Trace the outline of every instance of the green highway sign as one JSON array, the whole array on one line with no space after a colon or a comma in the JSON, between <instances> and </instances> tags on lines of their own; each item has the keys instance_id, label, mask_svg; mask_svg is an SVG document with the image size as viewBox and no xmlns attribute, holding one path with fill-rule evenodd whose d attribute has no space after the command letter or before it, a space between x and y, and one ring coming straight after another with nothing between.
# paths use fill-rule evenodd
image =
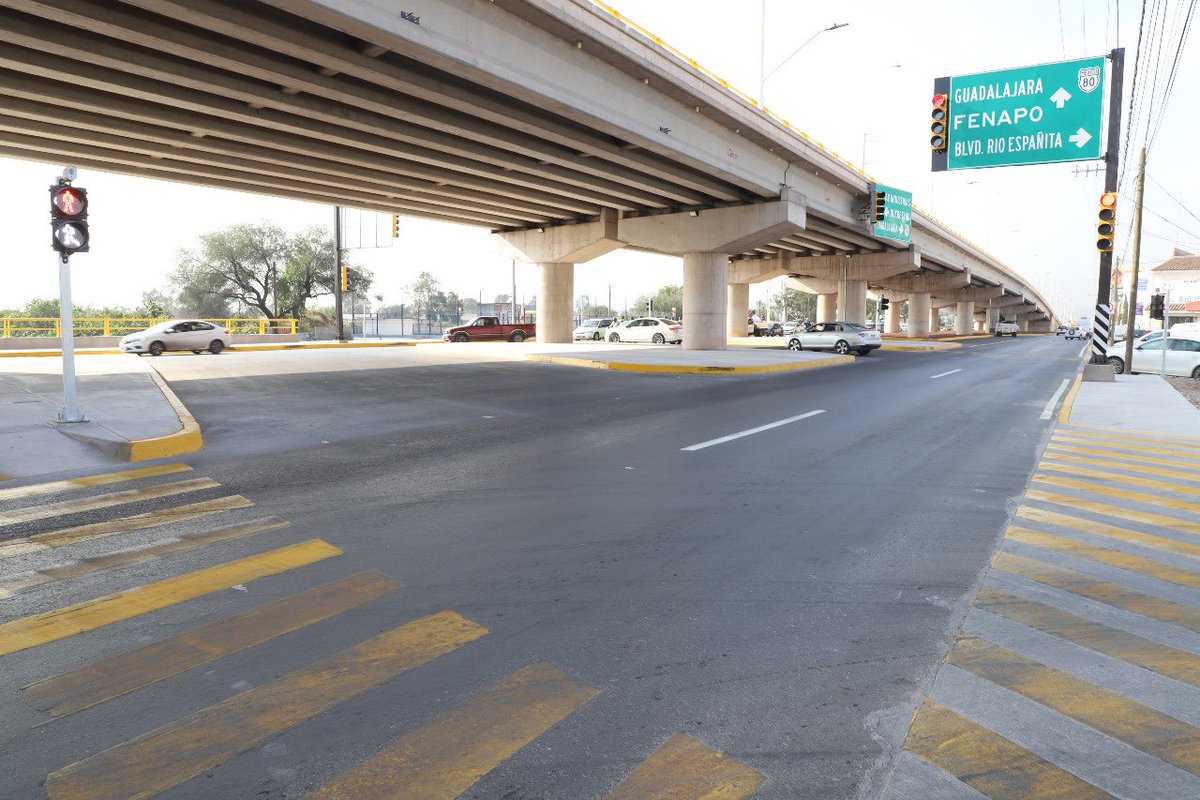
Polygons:
<instances>
[{"instance_id":1,"label":"green highway sign","mask_svg":"<svg viewBox=\"0 0 1200 800\"><path fill-rule=\"evenodd\" d=\"M872 232L875 236L903 242L911 242L912 216L912 193L876 183L871 191L884 193L883 220L872 221Z\"/></svg>"},{"instance_id":2,"label":"green highway sign","mask_svg":"<svg viewBox=\"0 0 1200 800\"><path fill-rule=\"evenodd\" d=\"M1101 157L1101 132L1103 123L1105 56L953 77L935 82L935 90L948 94L947 137L944 169L964 169L1097 159ZM934 169L939 170L939 153L935 152Z\"/></svg>"}]
</instances>

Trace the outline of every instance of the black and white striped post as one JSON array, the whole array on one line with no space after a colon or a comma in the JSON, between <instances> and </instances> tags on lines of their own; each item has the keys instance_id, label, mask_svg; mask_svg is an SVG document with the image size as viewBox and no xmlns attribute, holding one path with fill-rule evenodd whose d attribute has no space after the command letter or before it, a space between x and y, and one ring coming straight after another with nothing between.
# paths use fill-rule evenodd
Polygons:
<instances>
[{"instance_id":1,"label":"black and white striped post","mask_svg":"<svg viewBox=\"0 0 1200 800\"><path fill-rule=\"evenodd\" d=\"M1110 306L1106 304L1097 304L1095 311L1092 333L1092 348L1091 363L1102 364L1107 361L1107 350L1109 339L1109 332L1111 325Z\"/></svg>"},{"instance_id":2,"label":"black and white striped post","mask_svg":"<svg viewBox=\"0 0 1200 800\"><path fill-rule=\"evenodd\" d=\"M1124 48L1114 48L1109 55L1112 63L1108 135L1105 159L1105 192L1117 192L1123 77ZM1097 296L1093 327L1091 364L1106 364L1109 329L1111 325L1110 307L1112 272L1112 248L1100 252L1100 265Z\"/></svg>"}]
</instances>

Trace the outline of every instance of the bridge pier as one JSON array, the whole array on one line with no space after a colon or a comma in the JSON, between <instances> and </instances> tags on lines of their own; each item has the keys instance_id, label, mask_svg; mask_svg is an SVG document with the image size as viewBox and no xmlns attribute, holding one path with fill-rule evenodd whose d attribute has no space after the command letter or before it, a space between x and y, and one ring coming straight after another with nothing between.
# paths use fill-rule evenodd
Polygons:
<instances>
[{"instance_id":1,"label":"bridge pier","mask_svg":"<svg viewBox=\"0 0 1200 800\"><path fill-rule=\"evenodd\" d=\"M538 301L538 312L536 324L537 340L541 342L562 343L571 342L573 338L574 276L574 263L546 262L538 264L540 273Z\"/></svg>"},{"instance_id":2,"label":"bridge pier","mask_svg":"<svg viewBox=\"0 0 1200 800\"><path fill-rule=\"evenodd\" d=\"M837 293L822 293L817 295L816 312L816 322L825 322L837 320L837 303L838 297Z\"/></svg>"},{"instance_id":3,"label":"bridge pier","mask_svg":"<svg viewBox=\"0 0 1200 800\"><path fill-rule=\"evenodd\" d=\"M974 320L974 301L958 301L956 307L955 332L959 336L968 335L972 332Z\"/></svg>"},{"instance_id":4,"label":"bridge pier","mask_svg":"<svg viewBox=\"0 0 1200 800\"><path fill-rule=\"evenodd\" d=\"M727 319L729 255L722 253L694 252L683 254L683 350L723 350L727 348L728 323Z\"/></svg>"},{"instance_id":5,"label":"bridge pier","mask_svg":"<svg viewBox=\"0 0 1200 800\"><path fill-rule=\"evenodd\" d=\"M928 336L931 307L931 298L929 292L914 292L909 294L908 303L908 338L924 338Z\"/></svg>"},{"instance_id":6,"label":"bridge pier","mask_svg":"<svg viewBox=\"0 0 1200 800\"><path fill-rule=\"evenodd\" d=\"M746 324L749 308L749 283L729 283L727 288L726 323L728 337L746 337Z\"/></svg>"},{"instance_id":7,"label":"bridge pier","mask_svg":"<svg viewBox=\"0 0 1200 800\"><path fill-rule=\"evenodd\" d=\"M837 319L862 324L866 323L866 304L867 280L841 279L839 283L837 302Z\"/></svg>"},{"instance_id":8,"label":"bridge pier","mask_svg":"<svg viewBox=\"0 0 1200 800\"><path fill-rule=\"evenodd\" d=\"M888 294L889 302L889 306L885 313L884 333L888 335L897 335L901 333L901 303L905 301L902 297L894 294Z\"/></svg>"}]
</instances>

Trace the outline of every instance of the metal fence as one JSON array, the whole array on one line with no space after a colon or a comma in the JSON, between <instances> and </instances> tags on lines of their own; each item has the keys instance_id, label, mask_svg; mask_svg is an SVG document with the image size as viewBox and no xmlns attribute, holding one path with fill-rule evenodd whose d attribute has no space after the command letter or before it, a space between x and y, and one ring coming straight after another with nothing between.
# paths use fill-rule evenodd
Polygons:
<instances>
[{"instance_id":1,"label":"metal fence","mask_svg":"<svg viewBox=\"0 0 1200 800\"><path fill-rule=\"evenodd\" d=\"M73 320L73 337L108 336L122 336L169 320L161 318L98 318L80 317ZM228 329L232 334L296 334L299 320L291 318L216 318L204 320ZM0 319L0 338L23 337L62 337L60 318L6 317Z\"/></svg>"}]
</instances>

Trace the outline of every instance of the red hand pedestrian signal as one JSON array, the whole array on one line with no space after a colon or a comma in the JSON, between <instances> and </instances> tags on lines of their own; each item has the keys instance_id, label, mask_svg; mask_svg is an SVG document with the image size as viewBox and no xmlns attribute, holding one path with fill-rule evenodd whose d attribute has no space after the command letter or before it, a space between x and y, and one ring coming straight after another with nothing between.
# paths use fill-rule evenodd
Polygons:
<instances>
[{"instance_id":1,"label":"red hand pedestrian signal","mask_svg":"<svg viewBox=\"0 0 1200 800\"><path fill-rule=\"evenodd\" d=\"M87 223L88 209L87 190L67 184L59 184L50 187L52 238L52 246L54 250L65 255L89 250L90 237Z\"/></svg>"}]
</instances>

